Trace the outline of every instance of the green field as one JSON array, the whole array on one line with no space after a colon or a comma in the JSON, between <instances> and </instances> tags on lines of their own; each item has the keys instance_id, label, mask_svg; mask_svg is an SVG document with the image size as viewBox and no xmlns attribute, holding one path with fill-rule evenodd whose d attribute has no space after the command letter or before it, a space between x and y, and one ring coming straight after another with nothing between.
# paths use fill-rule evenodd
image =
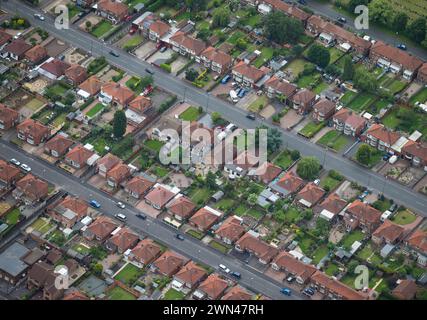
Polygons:
<instances>
[{"instance_id":1,"label":"green field","mask_svg":"<svg viewBox=\"0 0 427 320\"><path fill-rule=\"evenodd\" d=\"M91 32L91 34L98 38L102 37L105 34L112 29L112 25L109 21L103 20L102 20L95 26L93 28Z\"/></svg>"},{"instance_id":2,"label":"green field","mask_svg":"<svg viewBox=\"0 0 427 320\"><path fill-rule=\"evenodd\" d=\"M293 162L294 162L291 157L289 152L285 150L277 156L274 160L274 164L278 165L279 166L283 169L285 170L290 167Z\"/></svg>"},{"instance_id":3,"label":"green field","mask_svg":"<svg viewBox=\"0 0 427 320\"><path fill-rule=\"evenodd\" d=\"M417 102L424 103L427 101L427 88L423 88L410 98L409 103L413 105Z\"/></svg>"},{"instance_id":4,"label":"green field","mask_svg":"<svg viewBox=\"0 0 427 320\"><path fill-rule=\"evenodd\" d=\"M342 246L347 249L351 248L351 245L356 241L360 241L365 237L364 232L363 234L361 230L353 230L353 231L346 235L343 239L341 243Z\"/></svg>"},{"instance_id":5,"label":"green field","mask_svg":"<svg viewBox=\"0 0 427 320\"><path fill-rule=\"evenodd\" d=\"M172 288L165 293L163 300L183 300L185 296L183 293Z\"/></svg>"},{"instance_id":6,"label":"green field","mask_svg":"<svg viewBox=\"0 0 427 320\"><path fill-rule=\"evenodd\" d=\"M357 112L360 112L367 109L375 100L376 98L375 96L367 93L360 93L357 97L352 100L348 105L349 108Z\"/></svg>"},{"instance_id":7,"label":"green field","mask_svg":"<svg viewBox=\"0 0 427 320\"><path fill-rule=\"evenodd\" d=\"M35 111L42 107L44 104L45 103L35 98L34 98L28 102L24 107L29 109L33 111Z\"/></svg>"},{"instance_id":8,"label":"green field","mask_svg":"<svg viewBox=\"0 0 427 320\"><path fill-rule=\"evenodd\" d=\"M17 208L15 208L7 214L4 218L4 222L9 225L16 225L19 220L20 214L21 214L19 209Z\"/></svg>"},{"instance_id":9,"label":"green field","mask_svg":"<svg viewBox=\"0 0 427 320\"><path fill-rule=\"evenodd\" d=\"M127 285L131 285L143 274L143 270L130 263L128 263L115 277L116 280L118 280Z\"/></svg>"},{"instance_id":10,"label":"green field","mask_svg":"<svg viewBox=\"0 0 427 320\"><path fill-rule=\"evenodd\" d=\"M92 118L104 109L104 105L102 103L98 103L90 109L86 114L89 118Z\"/></svg>"},{"instance_id":11,"label":"green field","mask_svg":"<svg viewBox=\"0 0 427 320\"><path fill-rule=\"evenodd\" d=\"M273 48L269 47L263 47L260 49L261 53L260 55L253 63L253 65L258 68L259 68L265 63L270 60L273 56L273 52L274 52Z\"/></svg>"},{"instance_id":12,"label":"green field","mask_svg":"<svg viewBox=\"0 0 427 320\"><path fill-rule=\"evenodd\" d=\"M358 94L355 92L348 90L341 98L340 100L341 102L344 106L348 106L350 103Z\"/></svg>"},{"instance_id":13,"label":"green field","mask_svg":"<svg viewBox=\"0 0 427 320\"><path fill-rule=\"evenodd\" d=\"M338 152L342 150L349 142L349 141L348 137L335 130L333 130L328 132L320 138L317 142L317 143L326 147L326 146Z\"/></svg>"},{"instance_id":14,"label":"green field","mask_svg":"<svg viewBox=\"0 0 427 320\"><path fill-rule=\"evenodd\" d=\"M116 286L108 292L107 297L108 295L109 300L136 300L136 297L131 294L123 289L117 286Z\"/></svg>"},{"instance_id":15,"label":"green field","mask_svg":"<svg viewBox=\"0 0 427 320\"><path fill-rule=\"evenodd\" d=\"M209 199L211 195L211 191L209 189L205 188L195 188L197 189L193 189L192 192L190 192L189 196L194 203L199 204L206 203Z\"/></svg>"},{"instance_id":16,"label":"green field","mask_svg":"<svg viewBox=\"0 0 427 320\"><path fill-rule=\"evenodd\" d=\"M199 112L199 108L192 106L190 106L183 112L179 115L179 117L181 120L188 121L197 121L201 114L201 112Z\"/></svg>"},{"instance_id":17,"label":"green field","mask_svg":"<svg viewBox=\"0 0 427 320\"><path fill-rule=\"evenodd\" d=\"M262 110L267 104L268 103L268 99L267 96L263 95L259 97L249 105L248 110L252 112L258 112Z\"/></svg>"},{"instance_id":18,"label":"green field","mask_svg":"<svg viewBox=\"0 0 427 320\"><path fill-rule=\"evenodd\" d=\"M164 143L158 140L146 140L144 143L145 146L150 149L156 152L159 152L162 147L164 144Z\"/></svg>"},{"instance_id":19,"label":"green field","mask_svg":"<svg viewBox=\"0 0 427 320\"><path fill-rule=\"evenodd\" d=\"M286 70L291 70L294 76L298 76L304 69L305 64L306 65L310 65L311 63L306 61L302 59L294 59L286 68Z\"/></svg>"}]
</instances>

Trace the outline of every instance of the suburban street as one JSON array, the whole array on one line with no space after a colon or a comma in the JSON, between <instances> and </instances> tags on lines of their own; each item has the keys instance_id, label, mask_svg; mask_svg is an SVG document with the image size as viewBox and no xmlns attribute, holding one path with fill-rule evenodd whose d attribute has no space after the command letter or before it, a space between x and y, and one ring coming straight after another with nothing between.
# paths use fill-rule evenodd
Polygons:
<instances>
[{"instance_id":1,"label":"suburban street","mask_svg":"<svg viewBox=\"0 0 427 320\"><path fill-rule=\"evenodd\" d=\"M285 296L280 293L281 286L275 281L242 262L220 253L211 248L204 245L199 241L185 235L185 241L180 241L176 239L176 230L166 225L160 221L149 217L145 220L137 218L136 215L139 211L132 207L128 206L122 210L117 207L115 199L90 185L83 183L77 178L66 173L60 169L26 153L15 146L3 140L0 140L0 158L7 160L14 158L30 166L34 174L54 184L58 187L68 192L85 200L96 199L101 205L100 211L104 214L113 217L117 212L124 213L127 217L127 223L132 229L166 245L171 249L197 262L200 262L215 268L222 263L228 266L231 270L236 271L241 273L242 277L239 281L242 285L257 293L261 293L276 300L281 299L303 299L296 293L289 297Z\"/></svg>"},{"instance_id":2,"label":"suburban street","mask_svg":"<svg viewBox=\"0 0 427 320\"><path fill-rule=\"evenodd\" d=\"M331 152L303 138L285 130L281 130L283 139L283 147L299 150L303 156L313 156L318 158L326 170L335 169L351 180L380 192L397 203L412 209L423 216L427 216L427 197L367 169L340 155ZM14 0L3 3L3 8L12 12L18 12L25 17L34 25L38 25L59 38L76 47L86 50L96 56L104 55L110 63L133 75L143 76L147 75L145 68L155 69L151 65L117 48L113 50L120 53L119 58L108 54L112 47L71 25L69 30L59 30L55 28L52 16L46 16L45 22L34 18L33 14L39 11L26 5L18 0ZM243 128L255 128L263 124L271 127L278 128L269 122L259 119L255 121L245 118L247 112L227 102L219 99L157 68L154 75L155 84L167 90L180 96L185 94L186 100L196 105L200 105L212 112L219 112L228 120Z\"/></svg>"}]
</instances>

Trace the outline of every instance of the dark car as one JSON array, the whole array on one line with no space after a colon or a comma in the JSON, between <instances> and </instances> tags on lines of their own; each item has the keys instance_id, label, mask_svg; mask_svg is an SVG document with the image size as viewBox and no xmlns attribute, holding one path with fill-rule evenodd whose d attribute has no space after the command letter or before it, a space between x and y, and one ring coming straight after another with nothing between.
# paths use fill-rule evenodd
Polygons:
<instances>
[{"instance_id":1,"label":"dark car","mask_svg":"<svg viewBox=\"0 0 427 320\"><path fill-rule=\"evenodd\" d=\"M241 274L238 272L234 271L229 274L235 278L240 279L241 279Z\"/></svg>"},{"instance_id":2,"label":"dark car","mask_svg":"<svg viewBox=\"0 0 427 320\"><path fill-rule=\"evenodd\" d=\"M346 23L347 21L345 17L338 17L337 21L341 22L342 23Z\"/></svg>"},{"instance_id":3,"label":"dark car","mask_svg":"<svg viewBox=\"0 0 427 320\"><path fill-rule=\"evenodd\" d=\"M256 117L254 113L248 113L246 116L246 118L253 120L256 120Z\"/></svg>"},{"instance_id":4,"label":"dark car","mask_svg":"<svg viewBox=\"0 0 427 320\"><path fill-rule=\"evenodd\" d=\"M147 68L144 70L148 73L152 75L153 74L155 73L151 70Z\"/></svg>"},{"instance_id":5,"label":"dark car","mask_svg":"<svg viewBox=\"0 0 427 320\"><path fill-rule=\"evenodd\" d=\"M398 43L397 48L402 50L405 51L407 50L407 48L405 44L399 44Z\"/></svg>"},{"instance_id":6,"label":"dark car","mask_svg":"<svg viewBox=\"0 0 427 320\"><path fill-rule=\"evenodd\" d=\"M144 214L139 213L135 216L143 220L146 220L147 218L148 217Z\"/></svg>"},{"instance_id":7,"label":"dark car","mask_svg":"<svg viewBox=\"0 0 427 320\"><path fill-rule=\"evenodd\" d=\"M304 294L311 297L311 296L315 294L315 291L314 290L310 288L307 288L303 290L303 294Z\"/></svg>"},{"instance_id":8,"label":"dark car","mask_svg":"<svg viewBox=\"0 0 427 320\"><path fill-rule=\"evenodd\" d=\"M180 234L176 234L176 238L179 240L183 241L184 239L184 237Z\"/></svg>"},{"instance_id":9,"label":"dark car","mask_svg":"<svg viewBox=\"0 0 427 320\"><path fill-rule=\"evenodd\" d=\"M298 0L298 3L302 5L306 5L308 3L304 0Z\"/></svg>"},{"instance_id":10,"label":"dark car","mask_svg":"<svg viewBox=\"0 0 427 320\"><path fill-rule=\"evenodd\" d=\"M119 57L120 55L116 52L112 50L108 53L111 55L115 57Z\"/></svg>"}]
</instances>

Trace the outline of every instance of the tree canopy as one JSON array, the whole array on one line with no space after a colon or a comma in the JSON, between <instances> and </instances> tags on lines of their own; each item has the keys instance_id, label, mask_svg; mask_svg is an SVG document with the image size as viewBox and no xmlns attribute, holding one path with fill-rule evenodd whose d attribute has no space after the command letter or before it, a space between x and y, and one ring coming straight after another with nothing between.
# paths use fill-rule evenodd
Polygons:
<instances>
[{"instance_id":1,"label":"tree canopy","mask_svg":"<svg viewBox=\"0 0 427 320\"><path fill-rule=\"evenodd\" d=\"M113 124L113 131L114 137L118 138L122 138L126 131L126 116L124 111L122 110L118 110L114 113Z\"/></svg>"},{"instance_id":2,"label":"tree canopy","mask_svg":"<svg viewBox=\"0 0 427 320\"><path fill-rule=\"evenodd\" d=\"M320 172L321 168L321 167L320 163L318 159L314 157L305 157L298 162L297 169L297 174L302 178L306 180L313 180L317 178Z\"/></svg>"},{"instance_id":3,"label":"tree canopy","mask_svg":"<svg viewBox=\"0 0 427 320\"><path fill-rule=\"evenodd\" d=\"M322 68L324 68L329 64L330 60L330 54L328 49L323 46L318 44L315 44L310 47L308 51L307 56L309 60L317 65Z\"/></svg>"},{"instance_id":4,"label":"tree canopy","mask_svg":"<svg viewBox=\"0 0 427 320\"><path fill-rule=\"evenodd\" d=\"M303 34L304 30L303 26L301 22L297 20L287 16L280 11L276 11L269 14L263 19L265 36L271 41L281 44L288 43L295 44Z\"/></svg>"}]
</instances>

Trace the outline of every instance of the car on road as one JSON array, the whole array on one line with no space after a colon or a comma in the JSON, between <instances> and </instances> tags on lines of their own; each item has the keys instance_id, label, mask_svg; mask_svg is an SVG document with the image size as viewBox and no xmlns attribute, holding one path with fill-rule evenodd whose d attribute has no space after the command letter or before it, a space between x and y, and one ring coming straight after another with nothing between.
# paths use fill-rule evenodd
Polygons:
<instances>
[{"instance_id":1,"label":"car on road","mask_svg":"<svg viewBox=\"0 0 427 320\"><path fill-rule=\"evenodd\" d=\"M231 276L237 279L241 279L241 274L239 272L233 271L230 273Z\"/></svg>"},{"instance_id":2,"label":"car on road","mask_svg":"<svg viewBox=\"0 0 427 320\"><path fill-rule=\"evenodd\" d=\"M226 84L231 78L231 76L230 75L226 75L221 81L221 84Z\"/></svg>"},{"instance_id":3,"label":"car on road","mask_svg":"<svg viewBox=\"0 0 427 320\"><path fill-rule=\"evenodd\" d=\"M256 117L254 113L248 113L246 116L246 118L253 120L256 120Z\"/></svg>"},{"instance_id":4,"label":"car on road","mask_svg":"<svg viewBox=\"0 0 427 320\"><path fill-rule=\"evenodd\" d=\"M17 39L22 35L22 32L18 32L13 38L16 40Z\"/></svg>"},{"instance_id":5,"label":"car on road","mask_svg":"<svg viewBox=\"0 0 427 320\"><path fill-rule=\"evenodd\" d=\"M219 269L225 273L229 274L231 271L230 269L223 264L219 264Z\"/></svg>"},{"instance_id":6,"label":"car on road","mask_svg":"<svg viewBox=\"0 0 427 320\"><path fill-rule=\"evenodd\" d=\"M342 23L346 23L347 21L345 17L339 17L338 16L337 21Z\"/></svg>"},{"instance_id":7,"label":"car on road","mask_svg":"<svg viewBox=\"0 0 427 320\"><path fill-rule=\"evenodd\" d=\"M11 160L10 158L10 163L11 163L17 166L20 166L21 164L19 161L14 158L12 158Z\"/></svg>"},{"instance_id":8,"label":"car on road","mask_svg":"<svg viewBox=\"0 0 427 320\"><path fill-rule=\"evenodd\" d=\"M111 51L110 49L109 54L115 57L119 57L120 56L119 53L116 52L112 50Z\"/></svg>"},{"instance_id":9,"label":"car on road","mask_svg":"<svg viewBox=\"0 0 427 320\"><path fill-rule=\"evenodd\" d=\"M124 209L125 209L125 204L119 201L119 202L116 203L119 208Z\"/></svg>"},{"instance_id":10,"label":"car on road","mask_svg":"<svg viewBox=\"0 0 427 320\"><path fill-rule=\"evenodd\" d=\"M42 15L38 13L36 13L35 12L34 17L42 21L46 20L44 19L46 18Z\"/></svg>"},{"instance_id":11,"label":"car on road","mask_svg":"<svg viewBox=\"0 0 427 320\"><path fill-rule=\"evenodd\" d=\"M184 239L184 236L180 234L176 234L176 238L181 241L185 240Z\"/></svg>"},{"instance_id":12,"label":"car on road","mask_svg":"<svg viewBox=\"0 0 427 320\"><path fill-rule=\"evenodd\" d=\"M147 68L146 67L145 71L150 74L152 75L155 73L153 71Z\"/></svg>"},{"instance_id":13,"label":"car on road","mask_svg":"<svg viewBox=\"0 0 427 320\"><path fill-rule=\"evenodd\" d=\"M95 200L90 200L89 204L93 207L96 208L100 208L101 206L99 202Z\"/></svg>"},{"instance_id":14,"label":"car on road","mask_svg":"<svg viewBox=\"0 0 427 320\"><path fill-rule=\"evenodd\" d=\"M298 3L302 5L307 5L307 2L304 0L298 0Z\"/></svg>"},{"instance_id":15,"label":"car on road","mask_svg":"<svg viewBox=\"0 0 427 320\"><path fill-rule=\"evenodd\" d=\"M168 49L166 48L168 47L165 46L161 47L159 51L162 53L166 51Z\"/></svg>"},{"instance_id":16,"label":"car on road","mask_svg":"<svg viewBox=\"0 0 427 320\"><path fill-rule=\"evenodd\" d=\"M140 219L145 220L147 219L147 216L145 214L139 213L135 215L137 216L136 217Z\"/></svg>"},{"instance_id":17,"label":"car on road","mask_svg":"<svg viewBox=\"0 0 427 320\"><path fill-rule=\"evenodd\" d=\"M401 43L402 44L398 44L397 47L397 48L402 50L405 51L407 50L407 46L405 44Z\"/></svg>"},{"instance_id":18,"label":"car on road","mask_svg":"<svg viewBox=\"0 0 427 320\"><path fill-rule=\"evenodd\" d=\"M291 296L291 290L289 288L283 287L285 288L281 288L280 291L282 294L289 296Z\"/></svg>"},{"instance_id":19,"label":"car on road","mask_svg":"<svg viewBox=\"0 0 427 320\"><path fill-rule=\"evenodd\" d=\"M122 214L123 213L117 213L119 214L115 214L115 217L120 220L122 221L126 221L127 218L126 215Z\"/></svg>"},{"instance_id":20,"label":"car on road","mask_svg":"<svg viewBox=\"0 0 427 320\"><path fill-rule=\"evenodd\" d=\"M29 167L26 163L25 165L24 163L20 165L21 168L26 171L29 172L31 171L31 167Z\"/></svg>"}]
</instances>

